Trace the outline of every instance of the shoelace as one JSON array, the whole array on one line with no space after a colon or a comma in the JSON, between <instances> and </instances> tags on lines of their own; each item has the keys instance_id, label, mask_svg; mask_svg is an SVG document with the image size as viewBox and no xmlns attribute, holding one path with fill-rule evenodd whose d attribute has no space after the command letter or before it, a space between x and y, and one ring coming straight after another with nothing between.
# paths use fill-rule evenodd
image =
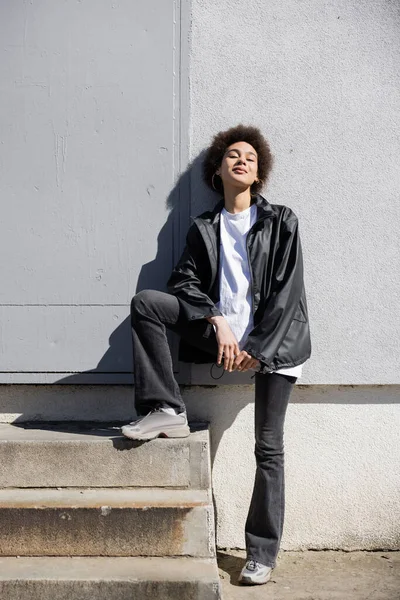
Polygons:
<instances>
[{"instance_id":1,"label":"shoelace","mask_svg":"<svg viewBox=\"0 0 400 600\"><path fill-rule=\"evenodd\" d=\"M258 570L257 569L258 564L257 562L253 560L249 560L246 566L247 570L252 571Z\"/></svg>"},{"instance_id":2,"label":"shoelace","mask_svg":"<svg viewBox=\"0 0 400 600\"><path fill-rule=\"evenodd\" d=\"M130 425L135 425L142 421L145 418L150 414L157 412L160 412L161 407L162 406L151 409L146 415L143 415L139 417L134 421L128 424Z\"/></svg>"}]
</instances>

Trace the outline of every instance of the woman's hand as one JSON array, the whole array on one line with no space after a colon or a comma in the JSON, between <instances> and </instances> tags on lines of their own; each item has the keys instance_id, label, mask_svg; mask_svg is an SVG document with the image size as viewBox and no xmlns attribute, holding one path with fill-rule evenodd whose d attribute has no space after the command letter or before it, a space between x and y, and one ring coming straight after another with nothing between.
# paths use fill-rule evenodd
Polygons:
<instances>
[{"instance_id":1,"label":"woman's hand","mask_svg":"<svg viewBox=\"0 0 400 600\"><path fill-rule=\"evenodd\" d=\"M224 361L224 369L232 372L234 369L234 363L235 359L239 354L240 352L237 340L235 336L230 328L228 323L223 316L217 316L208 318L206 319L214 325L215 325L216 331L216 336L218 347L217 364L220 365L223 357Z\"/></svg>"},{"instance_id":2,"label":"woman's hand","mask_svg":"<svg viewBox=\"0 0 400 600\"><path fill-rule=\"evenodd\" d=\"M235 359L234 363L233 368L239 371L244 372L250 369L257 368L260 364L258 360L254 358L249 354L246 351L242 350Z\"/></svg>"}]
</instances>

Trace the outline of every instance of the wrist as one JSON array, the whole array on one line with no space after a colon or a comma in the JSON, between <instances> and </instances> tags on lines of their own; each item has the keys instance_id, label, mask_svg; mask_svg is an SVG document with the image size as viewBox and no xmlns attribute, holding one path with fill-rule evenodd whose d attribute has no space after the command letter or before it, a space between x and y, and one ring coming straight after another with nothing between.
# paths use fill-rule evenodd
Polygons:
<instances>
[{"instance_id":1,"label":"wrist","mask_svg":"<svg viewBox=\"0 0 400 600\"><path fill-rule=\"evenodd\" d=\"M209 317L206 317L206 320L217 327L223 322L225 321L224 317L222 316L213 316Z\"/></svg>"}]
</instances>

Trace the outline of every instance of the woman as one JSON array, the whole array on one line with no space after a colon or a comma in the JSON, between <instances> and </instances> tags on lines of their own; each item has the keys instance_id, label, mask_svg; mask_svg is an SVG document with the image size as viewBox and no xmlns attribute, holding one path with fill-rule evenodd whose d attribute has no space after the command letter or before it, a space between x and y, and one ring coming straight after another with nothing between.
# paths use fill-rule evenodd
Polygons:
<instances>
[{"instance_id":1,"label":"woman","mask_svg":"<svg viewBox=\"0 0 400 600\"><path fill-rule=\"evenodd\" d=\"M284 515L284 463L283 430L286 411L291 391L311 350L306 300L303 279L303 264L297 217L289 207L268 203L258 192L266 182L272 166L272 158L268 144L257 128L240 125L216 135L205 156L203 173L206 183L224 196L214 209L196 217L187 234L185 249L168 282L168 293L151 290L142 291L133 298L131 312L134 353L135 401L139 419L122 428L123 434L133 439L150 439L158 436L181 437L189 435L185 406L173 374L171 355L166 336L166 328L181 335L180 359L192 362L216 362L229 372L255 370L255 453L257 466L253 493L245 528L247 559L238 581L245 584L262 584L268 581L275 566L282 534Z\"/></svg>"}]
</instances>

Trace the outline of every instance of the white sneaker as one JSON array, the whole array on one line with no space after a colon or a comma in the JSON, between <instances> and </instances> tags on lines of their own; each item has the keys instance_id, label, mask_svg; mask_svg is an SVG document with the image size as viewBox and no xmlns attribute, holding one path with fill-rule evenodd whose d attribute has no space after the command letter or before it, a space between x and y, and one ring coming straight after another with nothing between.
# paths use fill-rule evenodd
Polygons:
<instances>
[{"instance_id":1,"label":"white sneaker","mask_svg":"<svg viewBox=\"0 0 400 600\"><path fill-rule=\"evenodd\" d=\"M241 572L239 577L238 582L245 585L258 585L267 583L271 577L272 567L269 567L250 559L246 563Z\"/></svg>"},{"instance_id":2,"label":"white sneaker","mask_svg":"<svg viewBox=\"0 0 400 600\"><path fill-rule=\"evenodd\" d=\"M138 440L150 440L158 437L179 438L189 437L190 431L187 420L187 413L183 412L178 415L173 408L159 408L152 411L146 415L126 425L121 428L122 434L131 439Z\"/></svg>"}]
</instances>

